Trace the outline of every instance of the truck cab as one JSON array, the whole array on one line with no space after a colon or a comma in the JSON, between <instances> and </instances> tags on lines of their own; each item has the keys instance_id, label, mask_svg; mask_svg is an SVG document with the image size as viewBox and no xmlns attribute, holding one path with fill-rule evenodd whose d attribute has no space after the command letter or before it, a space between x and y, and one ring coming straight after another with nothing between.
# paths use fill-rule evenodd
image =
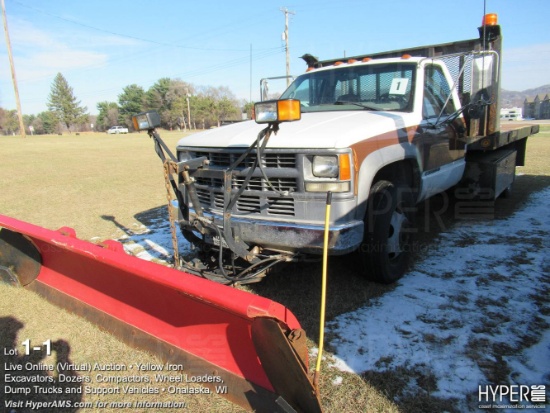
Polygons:
<instances>
[{"instance_id":1,"label":"truck cab","mask_svg":"<svg viewBox=\"0 0 550 413\"><path fill-rule=\"evenodd\" d=\"M308 65L307 71L296 78L277 102L264 102L256 105L256 120L215 129L183 138L177 145L178 162L187 170L187 178L179 178L179 223L185 237L202 251L215 251L203 260L220 268L226 280L228 263L240 259L258 270L276 261L291 261L322 254L327 192L331 194L332 210L329 220L328 251L334 255L353 253L357 255L366 277L388 284L401 277L407 268L414 233L415 205L420 201L448 189L467 178L475 181L479 154L500 148L498 106L501 38L500 27L492 20L480 28L480 38L465 41L323 61L308 55L304 57ZM298 114L287 122L258 123L263 116L270 118L282 102L297 102ZM507 150L524 153L525 141L518 138L507 141ZM254 278L244 269L232 273ZM469 151L471 146L475 166L471 166ZM199 266L198 272L205 273L206 269ZM515 163L522 164L520 155ZM234 275L234 281L243 276Z\"/></svg>"}]
</instances>

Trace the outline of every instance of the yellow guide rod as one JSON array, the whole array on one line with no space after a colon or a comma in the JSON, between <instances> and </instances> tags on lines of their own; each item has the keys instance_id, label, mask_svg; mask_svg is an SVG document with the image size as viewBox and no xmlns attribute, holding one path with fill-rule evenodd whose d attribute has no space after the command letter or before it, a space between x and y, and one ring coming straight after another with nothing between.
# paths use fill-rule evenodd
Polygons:
<instances>
[{"instance_id":1,"label":"yellow guide rod","mask_svg":"<svg viewBox=\"0 0 550 413\"><path fill-rule=\"evenodd\" d=\"M327 194L325 219L323 251L322 266L322 288L321 299L320 322L319 344L319 348L316 365L314 376L314 385L319 393L319 380L324 341L325 312L326 306L326 297L327 275L328 253L329 231L330 212L331 210L332 192L328 191Z\"/></svg>"}]
</instances>

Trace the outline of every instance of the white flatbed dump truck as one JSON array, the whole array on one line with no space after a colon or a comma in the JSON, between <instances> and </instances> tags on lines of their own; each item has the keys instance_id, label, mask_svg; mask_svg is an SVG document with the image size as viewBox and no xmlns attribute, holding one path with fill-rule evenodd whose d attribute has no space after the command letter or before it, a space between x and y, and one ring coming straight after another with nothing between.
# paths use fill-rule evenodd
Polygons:
<instances>
[{"instance_id":1,"label":"white flatbed dump truck","mask_svg":"<svg viewBox=\"0 0 550 413\"><path fill-rule=\"evenodd\" d=\"M538 125L501 130L499 101L502 36L495 14L484 16L478 37L474 39L324 61L306 54L307 71L296 78L278 100L255 103L255 120L214 129L182 138L178 144L174 183L178 199L174 221L196 249L195 257L182 263L186 271L228 283L256 282L275 263L318 257L322 253L327 193L331 193L332 206L329 221L328 252L333 255L356 254L366 277L382 283L393 283L405 273L408 264L414 232L415 204L459 184L469 189L473 198L480 191L489 192L494 200L510 188L514 180L515 166L524 164L527 137L538 132Z\"/></svg>"}]
</instances>

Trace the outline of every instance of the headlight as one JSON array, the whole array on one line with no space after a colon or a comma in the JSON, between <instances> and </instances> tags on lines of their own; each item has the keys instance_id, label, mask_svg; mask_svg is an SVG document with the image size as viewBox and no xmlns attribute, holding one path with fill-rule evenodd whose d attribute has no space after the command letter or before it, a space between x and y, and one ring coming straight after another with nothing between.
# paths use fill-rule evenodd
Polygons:
<instances>
[{"instance_id":1,"label":"headlight","mask_svg":"<svg viewBox=\"0 0 550 413\"><path fill-rule=\"evenodd\" d=\"M272 122L277 121L277 103L276 101L266 102L260 104L255 104L255 119L257 123L261 123Z\"/></svg>"},{"instance_id":2,"label":"headlight","mask_svg":"<svg viewBox=\"0 0 550 413\"><path fill-rule=\"evenodd\" d=\"M260 102L256 103L254 107L255 119L256 123L273 123L286 122L300 120L301 116L300 101L293 99L285 99L283 100L276 100Z\"/></svg>"},{"instance_id":3,"label":"headlight","mask_svg":"<svg viewBox=\"0 0 550 413\"><path fill-rule=\"evenodd\" d=\"M352 174L351 153L342 153L335 155L317 155L312 157L311 162L304 165L307 166L305 188L306 192L350 192L352 184Z\"/></svg>"},{"instance_id":4,"label":"headlight","mask_svg":"<svg viewBox=\"0 0 550 413\"><path fill-rule=\"evenodd\" d=\"M143 112L132 116L133 125L135 130L150 130L160 126L160 118L159 114L155 111L151 111L147 112Z\"/></svg>"},{"instance_id":5,"label":"headlight","mask_svg":"<svg viewBox=\"0 0 550 413\"><path fill-rule=\"evenodd\" d=\"M187 151L178 151L178 158L179 162L186 161L187 161L191 160L191 156L189 152Z\"/></svg>"},{"instance_id":6,"label":"headlight","mask_svg":"<svg viewBox=\"0 0 550 413\"><path fill-rule=\"evenodd\" d=\"M313 175L317 177L330 178L337 178L339 174L338 156L314 156L313 161L312 169Z\"/></svg>"}]
</instances>

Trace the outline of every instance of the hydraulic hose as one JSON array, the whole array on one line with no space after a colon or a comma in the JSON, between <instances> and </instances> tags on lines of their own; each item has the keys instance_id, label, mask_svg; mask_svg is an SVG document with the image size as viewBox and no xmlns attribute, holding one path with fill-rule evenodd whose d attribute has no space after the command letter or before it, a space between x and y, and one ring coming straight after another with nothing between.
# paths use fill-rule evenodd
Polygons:
<instances>
[{"instance_id":1,"label":"hydraulic hose","mask_svg":"<svg viewBox=\"0 0 550 413\"><path fill-rule=\"evenodd\" d=\"M332 196L332 192L328 191L327 194L326 205L323 248L322 267L322 284L321 301L320 318L319 341L319 346L313 382L314 386L319 394L319 380L324 342L325 315L326 309L326 300L327 278L328 254L329 230L330 215Z\"/></svg>"}]
</instances>

